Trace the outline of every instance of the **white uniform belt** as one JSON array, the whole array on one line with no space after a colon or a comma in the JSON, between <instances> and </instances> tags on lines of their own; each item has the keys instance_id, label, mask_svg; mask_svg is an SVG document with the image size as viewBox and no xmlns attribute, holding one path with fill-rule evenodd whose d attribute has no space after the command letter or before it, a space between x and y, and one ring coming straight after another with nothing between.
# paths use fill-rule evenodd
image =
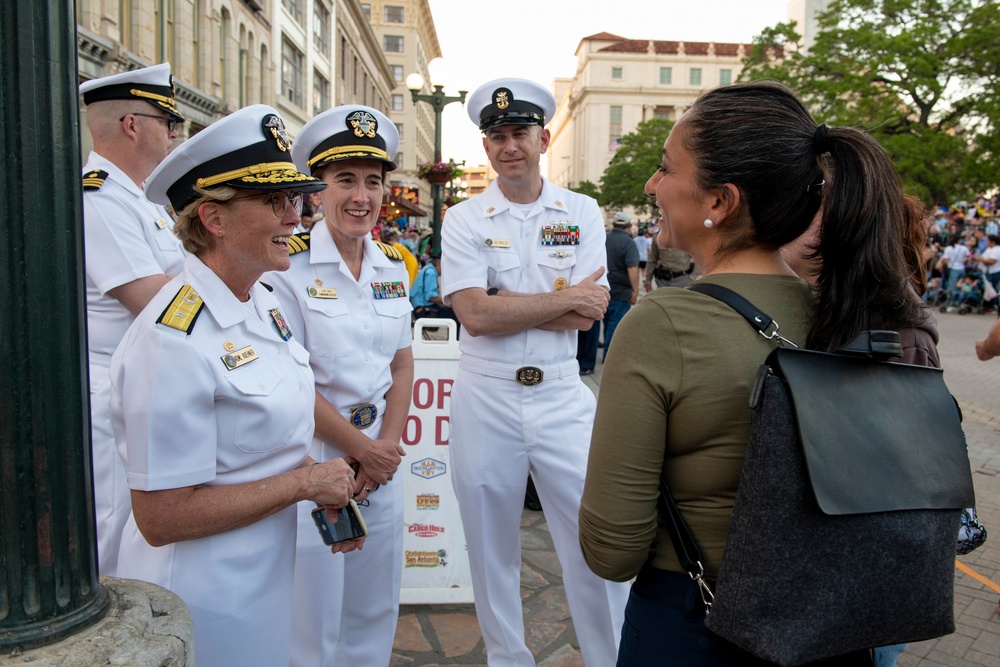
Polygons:
<instances>
[{"instance_id":1,"label":"white uniform belt","mask_svg":"<svg viewBox=\"0 0 1000 667\"><path fill-rule=\"evenodd\" d=\"M459 365L461 369L484 376L512 380L526 386L538 384L545 380L579 376L579 365L575 358L560 364L537 366L521 366L490 361L464 354L460 358Z\"/></svg>"}]
</instances>

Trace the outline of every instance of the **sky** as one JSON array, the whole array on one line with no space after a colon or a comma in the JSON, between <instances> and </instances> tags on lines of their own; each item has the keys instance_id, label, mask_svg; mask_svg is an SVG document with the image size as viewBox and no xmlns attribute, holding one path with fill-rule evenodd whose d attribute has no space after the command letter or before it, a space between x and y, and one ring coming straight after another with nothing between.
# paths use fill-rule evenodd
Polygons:
<instances>
[{"instance_id":1,"label":"sky","mask_svg":"<svg viewBox=\"0 0 1000 667\"><path fill-rule=\"evenodd\" d=\"M748 43L765 28L787 20L789 0L601 0L429 0L443 58L431 64L432 83L442 83L447 94L454 95L460 90L472 91L485 82L505 76L531 79L550 88L554 78L573 78L576 66L575 52L582 38L606 31L627 39L732 42ZM486 163L480 132L469 118L465 106L456 102L447 106L442 114L442 156L475 165Z\"/></svg>"}]
</instances>

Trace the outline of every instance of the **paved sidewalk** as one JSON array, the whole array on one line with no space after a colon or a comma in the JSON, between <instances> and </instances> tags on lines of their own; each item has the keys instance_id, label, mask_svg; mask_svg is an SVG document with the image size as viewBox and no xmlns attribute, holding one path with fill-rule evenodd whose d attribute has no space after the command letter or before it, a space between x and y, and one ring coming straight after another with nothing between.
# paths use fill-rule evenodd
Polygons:
<instances>
[{"instance_id":1,"label":"paved sidewalk","mask_svg":"<svg viewBox=\"0 0 1000 667\"><path fill-rule=\"evenodd\" d=\"M973 469L980 517L991 533L985 546L959 560L969 573L956 569L955 609L957 630L954 634L935 640L912 644L899 660L898 667L958 667L977 665L1000 666L1000 615L996 612L1000 590L1000 359L984 363L975 358L974 341L983 337L995 320L989 315L938 314L941 334L939 348L948 386L962 406ZM583 667L561 582L561 572L542 513L526 510L522 516L521 531L523 554L521 585L527 640L539 667ZM402 606L391 667L455 665L486 665L485 651L472 605ZM602 369L599 358L596 373L584 380L598 394Z\"/></svg>"}]
</instances>

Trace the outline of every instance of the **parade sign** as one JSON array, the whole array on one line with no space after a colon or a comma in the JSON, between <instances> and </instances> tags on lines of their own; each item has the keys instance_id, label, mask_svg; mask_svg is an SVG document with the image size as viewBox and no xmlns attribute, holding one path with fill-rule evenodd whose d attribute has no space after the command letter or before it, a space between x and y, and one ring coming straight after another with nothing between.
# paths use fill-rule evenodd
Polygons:
<instances>
[{"instance_id":1,"label":"parade sign","mask_svg":"<svg viewBox=\"0 0 1000 667\"><path fill-rule=\"evenodd\" d=\"M444 319L418 319L414 328L413 354L414 358L414 381L411 410L401 439L406 453L401 466L404 473L404 555L401 597L401 604L471 603L473 599L471 576L457 500L452 486L449 444L449 422L451 389L458 371L459 352L456 322ZM424 340L424 328L448 332L444 340Z\"/></svg>"}]
</instances>

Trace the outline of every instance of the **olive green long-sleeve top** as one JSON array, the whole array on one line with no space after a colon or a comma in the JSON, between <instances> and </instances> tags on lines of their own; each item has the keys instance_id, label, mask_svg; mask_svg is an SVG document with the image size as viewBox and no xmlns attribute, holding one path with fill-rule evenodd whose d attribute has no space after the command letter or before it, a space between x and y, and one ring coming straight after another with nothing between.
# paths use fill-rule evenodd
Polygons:
<instances>
[{"instance_id":1,"label":"olive green long-sleeve top","mask_svg":"<svg viewBox=\"0 0 1000 667\"><path fill-rule=\"evenodd\" d=\"M619 324L603 373L579 522L581 548L589 567L602 578L623 582L635 576L646 562L659 569L683 573L664 526L658 522L657 505L660 475L664 477L703 554L707 579L716 578L727 534L750 428L749 396L758 368L777 343L764 339L734 310L712 297L678 288L665 288L646 295ZM805 282L793 276L721 274L700 279L735 290L779 323L781 334L800 346L804 345L815 302Z\"/></svg>"}]
</instances>

